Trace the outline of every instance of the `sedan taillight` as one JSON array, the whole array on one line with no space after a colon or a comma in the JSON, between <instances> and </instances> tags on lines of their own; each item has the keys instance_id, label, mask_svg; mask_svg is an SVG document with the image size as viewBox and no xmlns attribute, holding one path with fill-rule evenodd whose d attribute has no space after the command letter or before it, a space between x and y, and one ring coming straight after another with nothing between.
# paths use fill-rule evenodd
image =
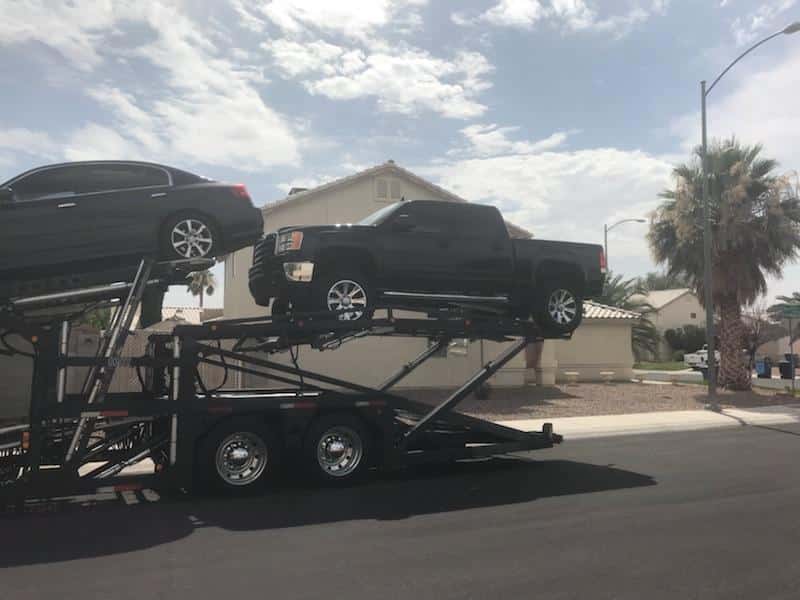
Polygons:
<instances>
[{"instance_id":1,"label":"sedan taillight","mask_svg":"<svg viewBox=\"0 0 800 600\"><path fill-rule=\"evenodd\" d=\"M244 184L236 184L231 187L234 196L250 201L251 198Z\"/></svg>"}]
</instances>

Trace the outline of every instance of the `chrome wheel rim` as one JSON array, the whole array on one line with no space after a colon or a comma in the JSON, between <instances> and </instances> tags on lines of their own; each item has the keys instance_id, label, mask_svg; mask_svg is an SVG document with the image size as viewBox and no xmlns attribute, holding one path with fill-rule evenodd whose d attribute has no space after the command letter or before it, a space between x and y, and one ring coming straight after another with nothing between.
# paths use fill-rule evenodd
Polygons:
<instances>
[{"instance_id":1,"label":"chrome wheel rim","mask_svg":"<svg viewBox=\"0 0 800 600\"><path fill-rule=\"evenodd\" d=\"M317 458L319 466L325 473L334 477L344 477L353 473L359 466L363 457L363 445L360 436L353 429L343 426L336 426L326 431L320 438L317 445Z\"/></svg>"},{"instance_id":2,"label":"chrome wheel rim","mask_svg":"<svg viewBox=\"0 0 800 600\"><path fill-rule=\"evenodd\" d=\"M329 290L327 294L327 306L330 311L339 312L338 318L341 320L356 320L362 317L365 311L367 304L367 294L363 287L357 282L350 280L341 280L334 283Z\"/></svg>"},{"instance_id":3,"label":"chrome wheel rim","mask_svg":"<svg viewBox=\"0 0 800 600\"><path fill-rule=\"evenodd\" d=\"M175 224L172 230L170 238L173 250L180 256L187 258L201 258L207 256L211 250L213 245L213 236L208 226L201 221L194 219L185 219Z\"/></svg>"},{"instance_id":4,"label":"chrome wheel rim","mask_svg":"<svg viewBox=\"0 0 800 600\"><path fill-rule=\"evenodd\" d=\"M265 443L259 436L248 432L239 432L230 435L223 440L218 447L216 454L215 464L218 475L225 483L235 486L245 486L253 483L264 473L268 460L268 455Z\"/></svg>"},{"instance_id":5,"label":"chrome wheel rim","mask_svg":"<svg viewBox=\"0 0 800 600\"><path fill-rule=\"evenodd\" d=\"M550 317L554 322L560 325L567 325L573 322L577 316L578 306L576 298L569 290L559 289L552 292L549 298L547 310Z\"/></svg>"}]
</instances>

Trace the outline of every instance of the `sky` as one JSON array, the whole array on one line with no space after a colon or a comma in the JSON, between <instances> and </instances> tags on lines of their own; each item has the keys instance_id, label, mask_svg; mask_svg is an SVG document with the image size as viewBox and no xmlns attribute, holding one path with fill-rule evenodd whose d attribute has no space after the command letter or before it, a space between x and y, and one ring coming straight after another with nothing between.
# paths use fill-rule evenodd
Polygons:
<instances>
[{"instance_id":1,"label":"sky","mask_svg":"<svg viewBox=\"0 0 800 600\"><path fill-rule=\"evenodd\" d=\"M139 159L165 163L220 180L246 183L257 205L278 200L293 186L313 186L390 160L472 201L497 205L508 219L543 238L602 243L604 226L625 218L646 218L659 202L658 193L672 184L672 166L687 159L700 138L699 81L713 78L747 46L800 18L800 0L215 0L204 1L3 0L0 11L0 181L34 166L66 160ZM709 95L709 134L717 139L735 134L743 143L760 143L785 174L800 168L800 36L778 36L738 64ZM609 259L612 270L633 277L655 269L645 240L646 224L628 223L609 233ZM800 289L800 265L787 267L783 280L770 282L769 298ZM197 305L181 288L171 289L166 305ZM221 306L221 289L205 305ZM221 285L222 264L214 268Z\"/></svg>"}]
</instances>

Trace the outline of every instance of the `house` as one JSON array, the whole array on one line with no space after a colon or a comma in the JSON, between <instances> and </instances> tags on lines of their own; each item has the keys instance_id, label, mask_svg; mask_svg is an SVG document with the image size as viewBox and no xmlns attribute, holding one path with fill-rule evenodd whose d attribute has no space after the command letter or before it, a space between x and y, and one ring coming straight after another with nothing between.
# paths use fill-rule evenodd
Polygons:
<instances>
[{"instance_id":1,"label":"house","mask_svg":"<svg viewBox=\"0 0 800 600\"><path fill-rule=\"evenodd\" d=\"M406 199L424 199L448 202L466 202L466 200L420 177L390 161L357 173L310 189L294 189L283 199L266 205L262 210L267 232L289 225L310 225L355 222L390 203ZM547 367L539 370L540 381L552 383L562 365L575 366L586 378L593 377L606 368L620 373L619 378L630 377L633 359L630 347L631 318L603 307L597 309L597 317L589 314L575 338L589 338L584 350L576 348L583 342L553 342L546 342L541 351L520 354L493 378L492 384L498 386L520 386L536 378L536 354L548 359ZM377 385L398 368L423 350L427 344L427 340L395 338L388 339L366 338L350 342L334 352L303 349L298 363L304 368L370 385ZM400 383L406 387L457 387L485 362L500 352L502 343L479 342L454 344L442 357L432 358ZM253 303L248 288L248 272L252 259L252 249L243 249L225 259L224 309L226 318L248 317L266 314L268 310ZM518 226L506 223L511 237L528 238L531 234ZM265 383L245 374L240 383L245 387ZM290 357L279 355L287 362Z\"/></svg>"},{"instance_id":2,"label":"house","mask_svg":"<svg viewBox=\"0 0 800 600\"><path fill-rule=\"evenodd\" d=\"M692 325L703 328L705 327L706 312L700 302L690 288L679 288L675 289L650 291L642 298L653 307L654 311L649 317L661 336L657 358L661 360L671 360L672 349L664 338L664 334L667 330Z\"/></svg>"},{"instance_id":3,"label":"house","mask_svg":"<svg viewBox=\"0 0 800 600\"><path fill-rule=\"evenodd\" d=\"M206 321L217 318L222 317L224 311L220 308L216 308L181 306L164 306L161 313L163 321L174 319L179 319L190 324L200 324Z\"/></svg>"}]
</instances>

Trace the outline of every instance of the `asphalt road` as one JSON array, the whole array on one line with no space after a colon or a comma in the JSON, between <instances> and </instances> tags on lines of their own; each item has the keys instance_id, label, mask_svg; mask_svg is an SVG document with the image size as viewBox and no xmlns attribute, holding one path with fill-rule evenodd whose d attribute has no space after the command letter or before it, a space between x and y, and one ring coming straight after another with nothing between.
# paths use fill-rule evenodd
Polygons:
<instances>
[{"instance_id":1,"label":"asphalt road","mask_svg":"<svg viewBox=\"0 0 800 600\"><path fill-rule=\"evenodd\" d=\"M349 490L291 489L245 500L170 498L127 505L118 499L87 506L68 504L39 505L33 513L0 516L0 599L124 599L345 598L349 599L558 598L681 598L797 598L800 591L800 427L775 428L742 427L726 430L577 441L516 460L496 460L385 476Z\"/></svg>"}]
</instances>

